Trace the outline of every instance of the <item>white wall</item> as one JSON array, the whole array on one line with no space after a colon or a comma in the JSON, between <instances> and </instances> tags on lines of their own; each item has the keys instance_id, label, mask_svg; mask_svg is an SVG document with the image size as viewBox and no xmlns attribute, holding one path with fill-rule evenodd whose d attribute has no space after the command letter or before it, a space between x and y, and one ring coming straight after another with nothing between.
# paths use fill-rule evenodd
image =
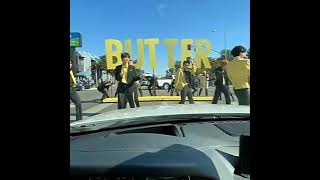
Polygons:
<instances>
[{"instance_id":1,"label":"white wall","mask_svg":"<svg viewBox=\"0 0 320 180\"><path fill-rule=\"evenodd\" d=\"M84 58L79 58L78 66L79 68L78 70L82 72L86 71L90 71L91 69L91 63L92 55L88 53L84 52L79 52L79 54Z\"/></svg>"}]
</instances>

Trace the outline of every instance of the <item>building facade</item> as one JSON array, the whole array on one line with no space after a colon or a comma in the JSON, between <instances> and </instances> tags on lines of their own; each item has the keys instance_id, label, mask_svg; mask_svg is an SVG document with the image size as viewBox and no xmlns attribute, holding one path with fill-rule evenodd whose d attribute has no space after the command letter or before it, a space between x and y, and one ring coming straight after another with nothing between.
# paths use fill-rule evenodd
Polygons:
<instances>
[{"instance_id":1,"label":"building facade","mask_svg":"<svg viewBox=\"0 0 320 180\"><path fill-rule=\"evenodd\" d=\"M91 61L93 58L93 56L89 53L81 51L78 51L78 65L77 63L78 68L78 72L86 72L91 71Z\"/></svg>"}]
</instances>

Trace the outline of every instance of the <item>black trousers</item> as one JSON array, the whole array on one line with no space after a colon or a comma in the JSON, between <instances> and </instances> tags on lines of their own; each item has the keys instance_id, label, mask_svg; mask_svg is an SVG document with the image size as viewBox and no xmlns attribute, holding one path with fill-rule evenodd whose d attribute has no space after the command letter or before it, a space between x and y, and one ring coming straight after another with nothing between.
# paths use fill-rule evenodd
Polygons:
<instances>
[{"instance_id":1,"label":"black trousers","mask_svg":"<svg viewBox=\"0 0 320 180\"><path fill-rule=\"evenodd\" d=\"M232 101L235 101L234 97L231 91L229 89L230 93L230 97L232 98ZM222 96L220 96L219 100L222 100Z\"/></svg>"},{"instance_id":2,"label":"black trousers","mask_svg":"<svg viewBox=\"0 0 320 180\"><path fill-rule=\"evenodd\" d=\"M118 109L125 109L127 105L127 102L129 102L130 108L135 108L134 98L133 93L135 92L131 91L128 91L128 90L125 92L118 92Z\"/></svg>"},{"instance_id":3,"label":"black trousers","mask_svg":"<svg viewBox=\"0 0 320 180\"><path fill-rule=\"evenodd\" d=\"M232 92L230 90L230 95L232 99L232 101L235 101L235 97L234 99Z\"/></svg>"},{"instance_id":4,"label":"black trousers","mask_svg":"<svg viewBox=\"0 0 320 180\"><path fill-rule=\"evenodd\" d=\"M195 95L195 93L198 92L198 88L196 87L192 88L193 90L192 94L193 94L194 97Z\"/></svg>"},{"instance_id":5,"label":"black trousers","mask_svg":"<svg viewBox=\"0 0 320 180\"><path fill-rule=\"evenodd\" d=\"M106 87L108 91L108 87L106 86L104 85L106 84L100 84L97 88L97 90L103 94L102 99L107 98L109 98L109 94L108 93L105 89Z\"/></svg>"},{"instance_id":6,"label":"black trousers","mask_svg":"<svg viewBox=\"0 0 320 180\"><path fill-rule=\"evenodd\" d=\"M218 101L221 97L221 93L223 93L225 97L226 101L226 104L231 104L230 92L229 87L230 86L224 85L217 85L215 90L214 97L212 103L213 104L217 104Z\"/></svg>"},{"instance_id":7,"label":"black trousers","mask_svg":"<svg viewBox=\"0 0 320 180\"><path fill-rule=\"evenodd\" d=\"M176 91L176 96L179 96L179 92L174 89L170 89L170 96L173 96L174 91Z\"/></svg>"},{"instance_id":8,"label":"black trousers","mask_svg":"<svg viewBox=\"0 0 320 180\"><path fill-rule=\"evenodd\" d=\"M139 88L138 89L140 93L141 98L143 95L142 90L143 89ZM118 91L116 91L115 96L116 97L117 97Z\"/></svg>"},{"instance_id":9,"label":"black trousers","mask_svg":"<svg viewBox=\"0 0 320 180\"><path fill-rule=\"evenodd\" d=\"M70 88L70 97L71 101L75 104L76 110L76 120L82 120L82 112L81 101L77 93L75 88Z\"/></svg>"},{"instance_id":10,"label":"black trousers","mask_svg":"<svg viewBox=\"0 0 320 180\"><path fill-rule=\"evenodd\" d=\"M205 95L208 96L208 89L206 87L205 91ZM200 88L199 92L199 96L200 96L203 88Z\"/></svg>"},{"instance_id":11,"label":"black trousers","mask_svg":"<svg viewBox=\"0 0 320 180\"><path fill-rule=\"evenodd\" d=\"M239 103L239 105L250 105L250 89L246 88L244 89L234 89L236 95Z\"/></svg>"},{"instance_id":12,"label":"black trousers","mask_svg":"<svg viewBox=\"0 0 320 180\"><path fill-rule=\"evenodd\" d=\"M140 107L138 96L138 90L142 91L140 90L142 89L135 88L133 93L134 95L134 100L136 107ZM142 92L140 92L140 93L142 97Z\"/></svg>"},{"instance_id":13,"label":"black trousers","mask_svg":"<svg viewBox=\"0 0 320 180\"><path fill-rule=\"evenodd\" d=\"M143 95L141 87L137 89L139 90L140 93L141 98Z\"/></svg>"},{"instance_id":14,"label":"black trousers","mask_svg":"<svg viewBox=\"0 0 320 180\"><path fill-rule=\"evenodd\" d=\"M179 103L179 104L183 104L185 103L185 99L187 95L188 96L188 100L190 104L194 104L192 93L192 88L190 88L190 87L186 85L181 91L181 99Z\"/></svg>"},{"instance_id":15,"label":"black trousers","mask_svg":"<svg viewBox=\"0 0 320 180\"><path fill-rule=\"evenodd\" d=\"M152 93L153 92L153 86L148 86L148 90L150 94L150 96L156 96L156 90L154 90L154 94ZM151 93L151 89L152 91Z\"/></svg>"}]
</instances>

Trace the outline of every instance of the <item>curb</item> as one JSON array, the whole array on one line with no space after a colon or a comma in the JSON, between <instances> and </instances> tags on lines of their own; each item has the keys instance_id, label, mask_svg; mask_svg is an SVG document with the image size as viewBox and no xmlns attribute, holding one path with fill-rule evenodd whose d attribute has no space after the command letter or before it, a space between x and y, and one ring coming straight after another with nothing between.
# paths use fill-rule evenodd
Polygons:
<instances>
[{"instance_id":1,"label":"curb","mask_svg":"<svg viewBox=\"0 0 320 180\"><path fill-rule=\"evenodd\" d=\"M139 102L144 102L161 101L180 101L181 99L181 97L179 96L144 96L142 97L138 97ZM209 96L207 97L193 97L193 100L196 101L211 101L213 100L213 96ZM102 101L104 103L114 103L118 102L118 98L107 98ZM188 100L188 97L186 97L186 100Z\"/></svg>"}]
</instances>

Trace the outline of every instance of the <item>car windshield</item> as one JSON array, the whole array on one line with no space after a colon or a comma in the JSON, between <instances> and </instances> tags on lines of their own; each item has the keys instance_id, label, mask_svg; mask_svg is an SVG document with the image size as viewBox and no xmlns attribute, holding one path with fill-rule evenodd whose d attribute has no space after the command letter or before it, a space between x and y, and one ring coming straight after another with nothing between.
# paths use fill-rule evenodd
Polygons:
<instances>
[{"instance_id":1,"label":"car windshield","mask_svg":"<svg viewBox=\"0 0 320 180\"><path fill-rule=\"evenodd\" d=\"M122 127L140 123L144 124L164 121L163 117L171 117L175 120L182 120L209 117L222 116L229 117L244 114L249 118L250 112L250 0L204 0L200 1L184 0L151 0L147 1L135 0L102 0L98 1L80 0L70 0L70 32L70 132L82 126L82 131L87 129L88 125L99 124L101 128Z\"/></svg>"}]
</instances>

